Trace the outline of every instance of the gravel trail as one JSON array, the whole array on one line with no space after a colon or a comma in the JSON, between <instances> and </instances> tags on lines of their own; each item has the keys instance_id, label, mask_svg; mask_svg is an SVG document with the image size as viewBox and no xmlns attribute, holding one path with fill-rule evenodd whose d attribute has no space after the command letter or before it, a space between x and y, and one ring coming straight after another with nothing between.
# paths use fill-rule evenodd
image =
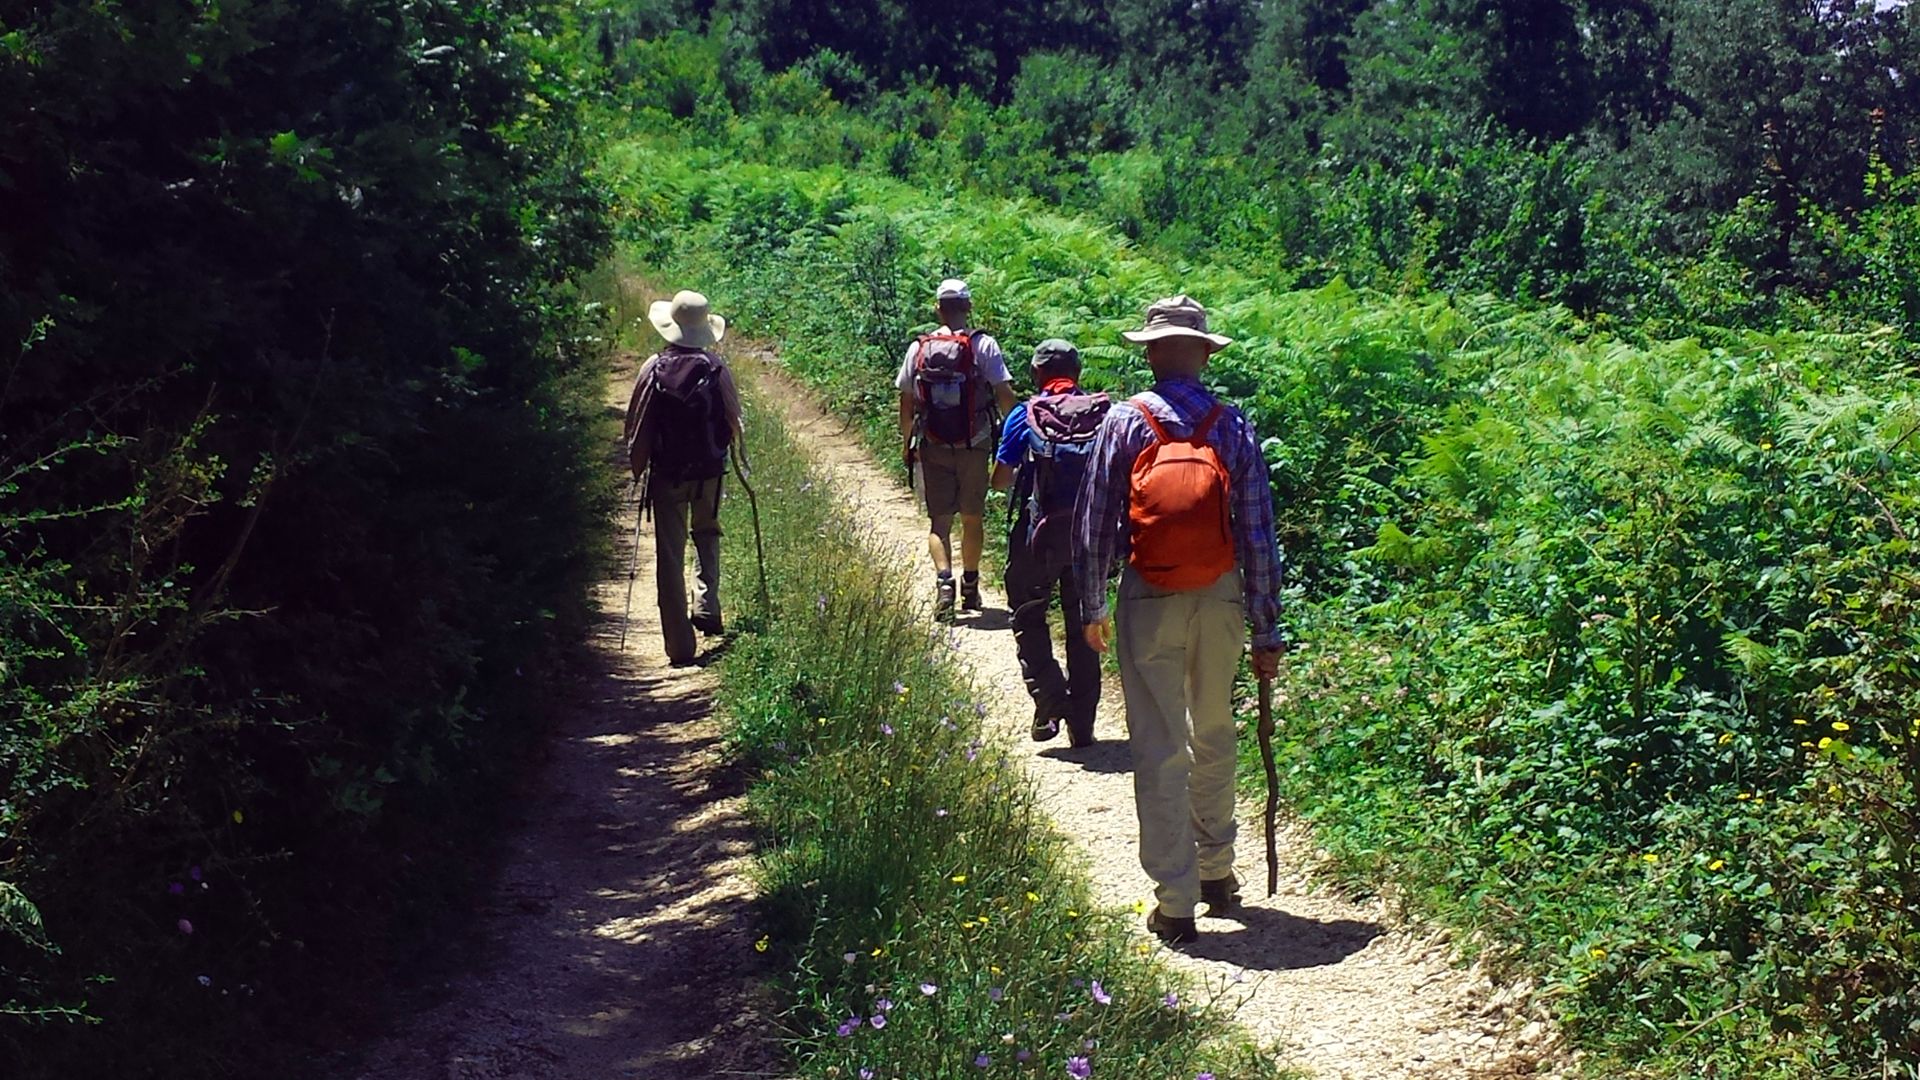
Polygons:
<instances>
[{"instance_id":1,"label":"gravel trail","mask_svg":"<svg viewBox=\"0 0 1920 1080\"><path fill-rule=\"evenodd\" d=\"M654 596L651 533L641 539L626 648L619 643L633 548L630 504L611 522L621 556L615 572L594 589L601 619L589 644L589 666L553 706L556 716L544 759L531 770L492 890L478 900L470 951L445 957L389 1034L338 1075L347 1080L678 1080L733 1075L777 1076L782 1052L770 1042L752 934L751 834L741 795L746 779L725 768L720 753L721 724L711 713L714 674L699 668L671 669L664 654ZM629 356L609 372L608 407L621 410L634 373Z\"/></svg>"},{"instance_id":2,"label":"gravel trail","mask_svg":"<svg viewBox=\"0 0 1920 1080\"><path fill-rule=\"evenodd\" d=\"M1242 807L1238 875L1244 884L1245 906L1231 918L1203 918L1200 944L1167 956L1173 964L1239 1002L1238 1020L1263 1044L1273 1044L1287 1063L1325 1080L1460 1080L1553 1074L1564 1060L1555 1030L1534 1014L1526 986L1497 987L1477 966L1461 966L1442 935L1399 924L1379 898L1350 902L1312 874L1321 857L1303 829L1284 824L1279 839L1281 877L1278 895L1268 899L1259 807ZM1023 759L1054 823L1081 845L1100 902L1122 909L1151 899L1151 886L1137 862L1137 827L1117 679L1109 677L1094 748L1066 749L1065 738L1037 745L1026 736L1033 708L1022 687L1003 594L988 581L986 611L963 618L957 628L957 650L993 709L988 721ZM735 364L759 384L762 408L775 411L848 509L867 524L876 556L916 568L925 566L926 519L903 484L898 466L879 464L844 422L825 413L764 348L743 344L734 347Z\"/></svg>"}]
</instances>

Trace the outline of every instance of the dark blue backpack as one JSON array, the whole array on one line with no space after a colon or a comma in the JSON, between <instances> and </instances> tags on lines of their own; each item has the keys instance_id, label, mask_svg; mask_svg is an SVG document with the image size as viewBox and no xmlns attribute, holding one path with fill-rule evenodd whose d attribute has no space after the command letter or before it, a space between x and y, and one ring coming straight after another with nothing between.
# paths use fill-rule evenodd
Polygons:
<instances>
[{"instance_id":1,"label":"dark blue backpack","mask_svg":"<svg viewBox=\"0 0 1920 1080\"><path fill-rule=\"evenodd\" d=\"M1024 538L1027 554L1051 569L1064 568L1071 560L1072 518L1076 499L1088 469L1097 433L1111 403L1107 395L1077 391L1055 394L1043 394L1030 399L1027 406L1028 439L1019 479L1025 496L1026 534Z\"/></svg>"}]
</instances>

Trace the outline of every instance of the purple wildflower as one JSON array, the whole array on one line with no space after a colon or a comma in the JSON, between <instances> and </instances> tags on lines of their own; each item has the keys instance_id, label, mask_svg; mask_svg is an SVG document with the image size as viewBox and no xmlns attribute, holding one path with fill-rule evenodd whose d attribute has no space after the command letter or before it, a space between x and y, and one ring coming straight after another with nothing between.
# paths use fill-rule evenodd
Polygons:
<instances>
[{"instance_id":1,"label":"purple wildflower","mask_svg":"<svg viewBox=\"0 0 1920 1080\"><path fill-rule=\"evenodd\" d=\"M1179 1001L1177 993L1169 992L1163 997L1163 1005L1168 1008L1178 1008Z\"/></svg>"},{"instance_id":2,"label":"purple wildflower","mask_svg":"<svg viewBox=\"0 0 1920 1080\"><path fill-rule=\"evenodd\" d=\"M176 926L180 933L187 935L193 934L194 930L193 924L187 918L182 918L177 921Z\"/></svg>"},{"instance_id":3,"label":"purple wildflower","mask_svg":"<svg viewBox=\"0 0 1920 1080\"><path fill-rule=\"evenodd\" d=\"M1031 1051L1025 1048L1021 1048L1015 1052L1015 1061L1023 1063L1027 1061L1032 1057Z\"/></svg>"},{"instance_id":4,"label":"purple wildflower","mask_svg":"<svg viewBox=\"0 0 1920 1080\"><path fill-rule=\"evenodd\" d=\"M974 1065L980 1068L988 1068L991 1064L991 1058L986 1052L981 1052L974 1060Z\"/></svg>"},{"instance_id":5,"label":"purple wildflower","mask_svg":"<svg viewBox=\"0 0 1920 1080\"><path fill-rule=\"evenodd\" d=\"M927 996L931 996L936 993L938 989L937 985L929 982L924 982L919 985L919 989L922 994Z\"/></svg>"},{"instance_id":6,"label":"purple wildflower","mask_svg":"<svg viewBox=\"0 0 1920 1080\"><path fill-rule=\"evenodd\" d=\"M836 1029L837 1034L841 1037L848 1037L852 1034L858 1023L857 1018L852 1018L841 1023Z\"/></svg>"},{"instance_id":7,"label":"purple wildflower","mask_svg":"<svg viewBox=\"0 0 1920 1080\"><path fill-rule=\"evenodd\" d=\"M875 1073L871 1068L863 1067L859 1070L859 1077L863 1080L873 1080Z\"/></svg>"},{"instance_id":8,"label":"purple wildflower","mask_svg":"<svg viewBox=\"0 0 1920 1080\"><path fill-rule=\"evenodd\" d=\"M1214 1074L1209 1071L1198 1073L1195 1080L1215 1080Z\"/></svg>"},{"instance_id":9,"label":"purple wildflower","mask_svg":"<svg viewBox=\"0 0 1920 1080\"><path fill-rule=\"evenodd\" d=\"M823 592L817 595L815 602L816 611L822 615L826 612L829 602L827 594Z\"/></svg>"},{"instance_id":10,"label":"purple wildflower","mask_svg":"<svg viewBox=\"0 0 1920 1080\"><path fill-rule=\"evenodd\" d=\"M1101 984L1098 980L1094 980L1091 984L1090 993L1093 999L1097 1002L1103 1005L1111 1004L1111 996L1102 988Z\"/></svg>"},{"instance_id":11,"label":"purple wildflower","mask_svg":"<svg viewBox=\"0 0 1920 1080\"><path fill-rule=\"evenodd\" d=\"M938 818L943 818L949 815L949 811L945 808L936 808L935 815Z\"/></svg>"},{"instance_id":12,"label":"purple wildflower","mask_svg":"<svg viewBox=\"0 0 1920 1080\"><path fill-rule=\"evenodd\" d=\"M974 707L977 717L984 719L987 715L987 705L983 702L975 702Z\"/></svg>"},{"instance_id":13,"label":"purple wildflower","mask_svg":"<svg viewBox=\"0 0 1920 1080\"><path fill-rule=\"evenodd\" d=\"M887 1023L886 1015L877 1013L870 1018L869 1022L875 1030L883 1029Z\"/></svg>"},{"instance_id":14,"label":"purple wildflower","mask_svg":"<svg viewBox=\"0 0 1920 1080\"><path fill-rule=\"evenodd\" d=\"M883 997L877 1000L875 1006L878 1011L884 1013L890 1011L894 1003L888 998Z\"/></svg>"},{"instance_id":15,"label":"purple wildflower","mask_svg":"<svg viewBox=\"0 0 1920 1080\"><path fill-rule=\"evenodd\" d=\"M1091 1076L1091 1065L1089 1059L1083 1056L1074 1056L1067 1060L1066 1067L1068 1075L1076 1080L1084 1080Z\"/></svg>"},{"instance_id":16,"label":"purple wildflower","mask_svg":"<svg viewBox=\"0 0 1920 1080\"><path fill-rule=\"evenodd\" d=\"M896 680L892 685L892 690L895 695L901 695L907 693L907 687L901 682Z\"/></svg>"},{"instance_id":17,"label":"purple wildflower","mask_svg":"<svg viewBox=\"0 0 1920 1080\"><path fill-rule=\"evenodd\" d=\"M198 984L203 987L210 987L212 983L211 977L203 974L196 977Z\"/></svg>"},{"instance_id":18,"label":"purple wildflower","mask_svg":"<svg viewBox=\"0 0 1920 1080\"><path fill-rule=\"evenodd\" d=\"M953 721L951 717L943 715L940 719L941 725L948 731L956 730L957 726Z\"/></svg>"},{"instance_id":19,"label":"purple wildflower","mask_svg":"<svg viewBox=\"0 0 1920 1080\"><path fill-rule=\"evenodd\" d=\"M1098 1040L1094 1038L1088 1038L1083 1041L1083 1049L1092 1051L1098 1047Z\"/></svg>"},{"instance_id":20,"label":"purple wildflower","mask_svg":"<svg viewBox=\"0 0 1920 1080\"><path fill-rule=\"evenodd\" d=\"M183 895L185 891L184 885L179 882L171 882L168 887L168 892L172 895Z\"/></svg>"},{"instance_id":21,"label":"purple wildflower","mask_svg":"<svg viewBox=\"0 0 1920 1080\"><path fill-rule=\"evenodd\" d=\"M1004 996L1004 988L996 986L990 988L988 992L988 999L993 1002L998 1002L1002 1000Z\"/></svg>"},{"instance_id":22,"label":"purple wildflower","mask_svg":"<svg viewBox=\"0 0 1920 1080\"><path fill-rule=\"evenodd\" d=\"M889 724L884 722L880 725L880 729L883 735L891 737L894 733L894 728Z\"/></svg>"},{"instance_id":23,"label":"purple wildflower","mask_svg":"<svg viewBox=\"0 0 1920 1080\"><path fill-rule=\"evenodd\" d=\"M843 954L843 961L849 964L855 963L858 958L857 953L853 952L847 952Z\"/></svg>"},{"instance_id":24,"label":"purple wildflower","mask_svg":"<svg viewBox=\"0 0 1920 1080\"><path fill-rule=\"evenodd\" d=\"M198 865L194 865L189 868L189 876L193 881L198 882L203 880L202 868Z\"/></svg>"}]
</instances>

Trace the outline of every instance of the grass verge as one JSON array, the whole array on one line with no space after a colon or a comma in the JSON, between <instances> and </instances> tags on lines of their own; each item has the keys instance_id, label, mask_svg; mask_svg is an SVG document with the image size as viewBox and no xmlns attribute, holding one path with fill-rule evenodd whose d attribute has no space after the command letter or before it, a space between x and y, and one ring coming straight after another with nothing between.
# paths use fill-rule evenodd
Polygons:
<instances>
[{"instance_id":1,"label":"grass verge","mask_svg":"<svg viewBox=\"0 0 1920 1080\"><path fill-rule=\"evenodd\" d=\"M981 731L984 712L955 666L947 638L913 614L908 583L895 569L877 565L862 541L863 525L836 508L778 423L757 408L751 369L741 371L764 535L772 612L747 619L723 666L722 700L734 753L757 771L751 810L761 832L765 935L757 947L775 955L786 1008L780 1020L802 1077L938 1077L1063 1074L1138 1078L1279 1077L1278 1067L1230 1026L1227 987L1197 988L1183 983L1129 932L1138 913L1096 910L1076 856L1040 815L1029 782L1017 762ZM734 597L750 597L755 552L748 502L737 494L726 503L726 557Z\"/></svg>"}]
</instances>

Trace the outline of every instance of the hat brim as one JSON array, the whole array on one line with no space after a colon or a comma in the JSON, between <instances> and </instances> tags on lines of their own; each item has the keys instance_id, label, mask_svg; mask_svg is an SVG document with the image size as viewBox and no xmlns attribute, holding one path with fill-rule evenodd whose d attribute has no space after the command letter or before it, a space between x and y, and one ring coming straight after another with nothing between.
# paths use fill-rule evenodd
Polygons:
<instances>
[{"instance_id":1,"label":"hat brim","mask_svg":"<svg viewBox=\"0 0 1920 1080\"><path fill-rule=\"evenodd\" d=\"M1232 344L1232 338L1179 326L1164 326L1145 330L1123 332L1123 337L1128 341L1141 344L1172 337L1187 337L1206 341L1210 347L1210 351L1218 351Z\"/></svg>"},{"instance_id":2,"label":"hat brim","mask_svg":"<svg viewBox=\"0 0 1920 1080\"><path fill-rule=\"evenodd\" d=\"M670 344L699 348L712 346L719 343L724 337L727 325L725 319L715 314L710 314L705 325L684 326L671 318L671 301L655 301L650 306L648 316L649 321L662 338Z\"/></svg>"}]
</instances>

